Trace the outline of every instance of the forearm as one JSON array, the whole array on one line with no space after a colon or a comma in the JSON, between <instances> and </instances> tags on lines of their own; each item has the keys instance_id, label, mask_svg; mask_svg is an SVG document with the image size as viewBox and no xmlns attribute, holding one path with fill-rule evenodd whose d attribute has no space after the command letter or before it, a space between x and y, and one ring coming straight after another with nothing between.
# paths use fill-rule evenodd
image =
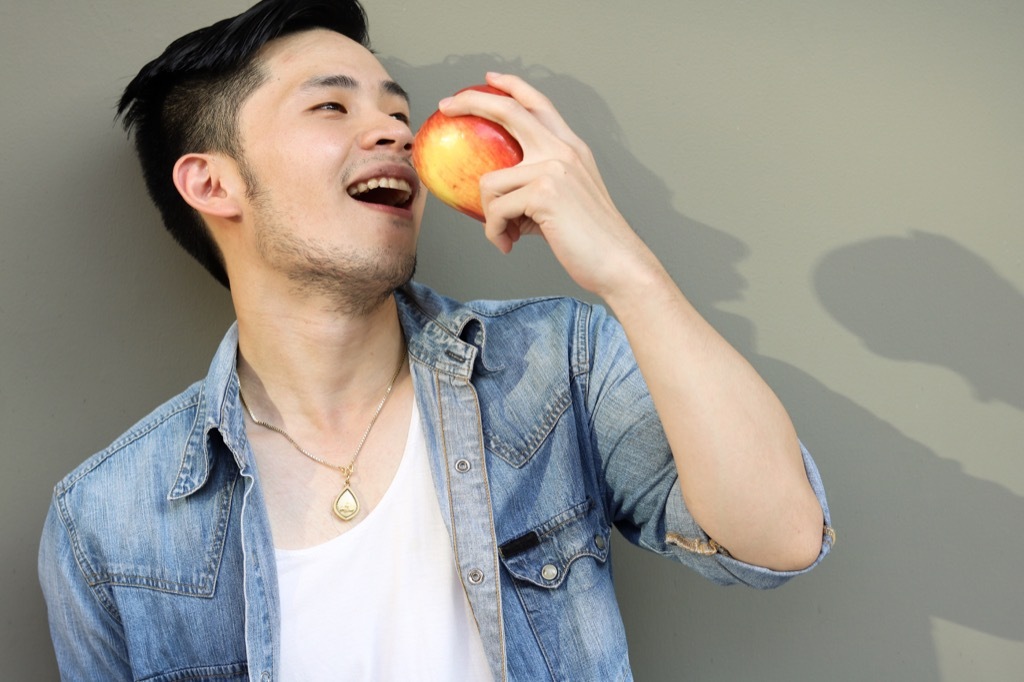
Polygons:
<instances>
[{"instance_id":1,"label":"forearm","mask_svg":"<svg viewBox=\"0 0 1024 682\"><path fill-rule=\"evenodd\" d=\"M632 257L624 260L613 285L599 293L623 326L672 448L685 501L697 523L737 559L777 570L796 570L810 565L820 552L823 513L806 477L796 433L780 401L751 366L699 315L646 247L637 247Z\"/></svg>"}]
</instances>

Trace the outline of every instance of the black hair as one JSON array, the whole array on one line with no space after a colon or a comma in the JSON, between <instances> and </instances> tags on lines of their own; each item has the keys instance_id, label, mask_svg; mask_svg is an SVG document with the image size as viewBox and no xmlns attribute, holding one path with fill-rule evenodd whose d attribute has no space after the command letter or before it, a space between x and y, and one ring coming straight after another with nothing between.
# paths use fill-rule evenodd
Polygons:
<instances>
[{"instance_id":1,"label":"black hair","mask_svg":"<svg viewBox=\"0 0 1024 682\"><path fill-rule=\"evenodd\" d=\"M241 14L187 34L171 43L160 56L144 66L123 92L116 111L126 131L133 134L148 192L159 210L166 227L173 237L225 287L230 287L222 256L199 213L186 203L173 184L172 171L177 160L187 153L223 152L240 161L237 127L239 107L266 78L255 56L265 44L277 38L318 27L337 32L369 48L366 16L358 0L263 0Z\"/></svg>"}]
</instances>

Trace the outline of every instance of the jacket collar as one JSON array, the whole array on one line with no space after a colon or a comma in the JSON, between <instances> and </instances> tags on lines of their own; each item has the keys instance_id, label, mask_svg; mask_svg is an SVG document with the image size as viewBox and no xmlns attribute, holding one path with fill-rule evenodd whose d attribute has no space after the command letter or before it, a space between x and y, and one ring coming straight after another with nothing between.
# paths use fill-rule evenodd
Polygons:
<instances>
[{"instance_id":1,"label":"jacket collar","mask_svg":"<svg viewBox=\"0 0 1024 682\"><path fill-rule=\"evenodd\" d=\"M410 356L435 370L468 381L471 377L476 359L482 351L486 334L481 317L466 306L441 296L421 284L410 283L395 293L400 320Z\"/></svg>"},{"instance_id":2,"label":"jacket collar","mask_svg":"<svg viewBox=\"0 0 1024 682\"><path fill-rule=\"evenodd\" d=\"M209 371L199 388L194 422L182 453L181 465L169 495L169 499L184 498L199 490L206 482L215 463L215 453L225 445L233 455L238 467L244 471L246 467L244 428L238 389L239 384L236 369L238 338L237 322L232 324L219 345L210 366Z\"/></svg>"},{"instance_id":3,"label":"jacket collar","mask_svg":"<svg viewBox=\"0 0 1024 682\"><path fill-rule=\"evenodd\" d=\"M169 493L170 500L188 497L204 486L220 454L224 455L225 446L243 476L255 472L246 439L237 371L238 329L236 321L229 329L217 349L206 377L200 384L194 421L182 453L181 464ZM465 305L439 295L423 285L410 283L395 293L399 316L411 358L437 371L465 381L470 381L478 356L484 372L496 369L487 359L485 347L487 317Z\"/></svg>"}]
</instances>

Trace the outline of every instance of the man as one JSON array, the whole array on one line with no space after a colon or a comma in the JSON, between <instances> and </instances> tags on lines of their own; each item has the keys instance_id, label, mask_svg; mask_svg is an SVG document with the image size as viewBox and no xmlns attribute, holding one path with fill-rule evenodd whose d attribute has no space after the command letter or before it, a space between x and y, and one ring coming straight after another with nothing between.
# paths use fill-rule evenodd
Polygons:
<instances>
[{"instance_id":1,"label":"man","mask_svg":"<svg viewBox=\"0 0 1024 682\"><path fill-rule=\"evenodd\" d=\"M451 679L630 679L625 640L611 581L608 537L614 524L630 541L689 565L716 582L772 587L815 564L829 550L831 533L820 479L778 400L745 361L702 320L610 201L589 152L542 95L517 77L488 73L487 82L512 97L467 92L440 103L448 115L476 114L503 124L523 145L524 161L482 180L486 237L506 253L522 235L541 234L573 280L605 301L619 321L599 309L566 299L459 304L411 282L425 196L412 169L408 100L366 46L364 13L355 1L265 0L243 14L181 38L142 71L126 90L120 110L134 133L148 187L173 235L230 290L237 317L204 379L158 409L58 484L44 531L39 564L57 656L65 679L227 680Z\"/></svg>"}]
</instances>

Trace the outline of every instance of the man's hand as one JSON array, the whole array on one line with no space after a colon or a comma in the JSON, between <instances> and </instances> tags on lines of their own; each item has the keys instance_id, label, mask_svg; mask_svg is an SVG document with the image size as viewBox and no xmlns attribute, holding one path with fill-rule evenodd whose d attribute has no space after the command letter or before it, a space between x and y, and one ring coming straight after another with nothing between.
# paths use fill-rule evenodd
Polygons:
<instances>
[{"instance_id":1,"label":"man's hand","mask_svg":"<svg viewBox=\"0 0 1024 682\"><path fill-rule=\"evenodd\" d=\"M604 298L622 285L630 272L629 265L653 267L655 260L615 207L600 176L590 149L568 126L547 97L516 76L489 73L487 83L507 93L512 97L501 97L474 91L466 91L440 102L441 113L451 116L473 114L493 121L505 127L522 145L524 156L522 162L514 167L489 173L481 180L481 194L485 217L485 234L501 251L508 253L523 234L538 234L544 237L557 258L575 282L588 291Z\"/></svg>"}]
</instances>

